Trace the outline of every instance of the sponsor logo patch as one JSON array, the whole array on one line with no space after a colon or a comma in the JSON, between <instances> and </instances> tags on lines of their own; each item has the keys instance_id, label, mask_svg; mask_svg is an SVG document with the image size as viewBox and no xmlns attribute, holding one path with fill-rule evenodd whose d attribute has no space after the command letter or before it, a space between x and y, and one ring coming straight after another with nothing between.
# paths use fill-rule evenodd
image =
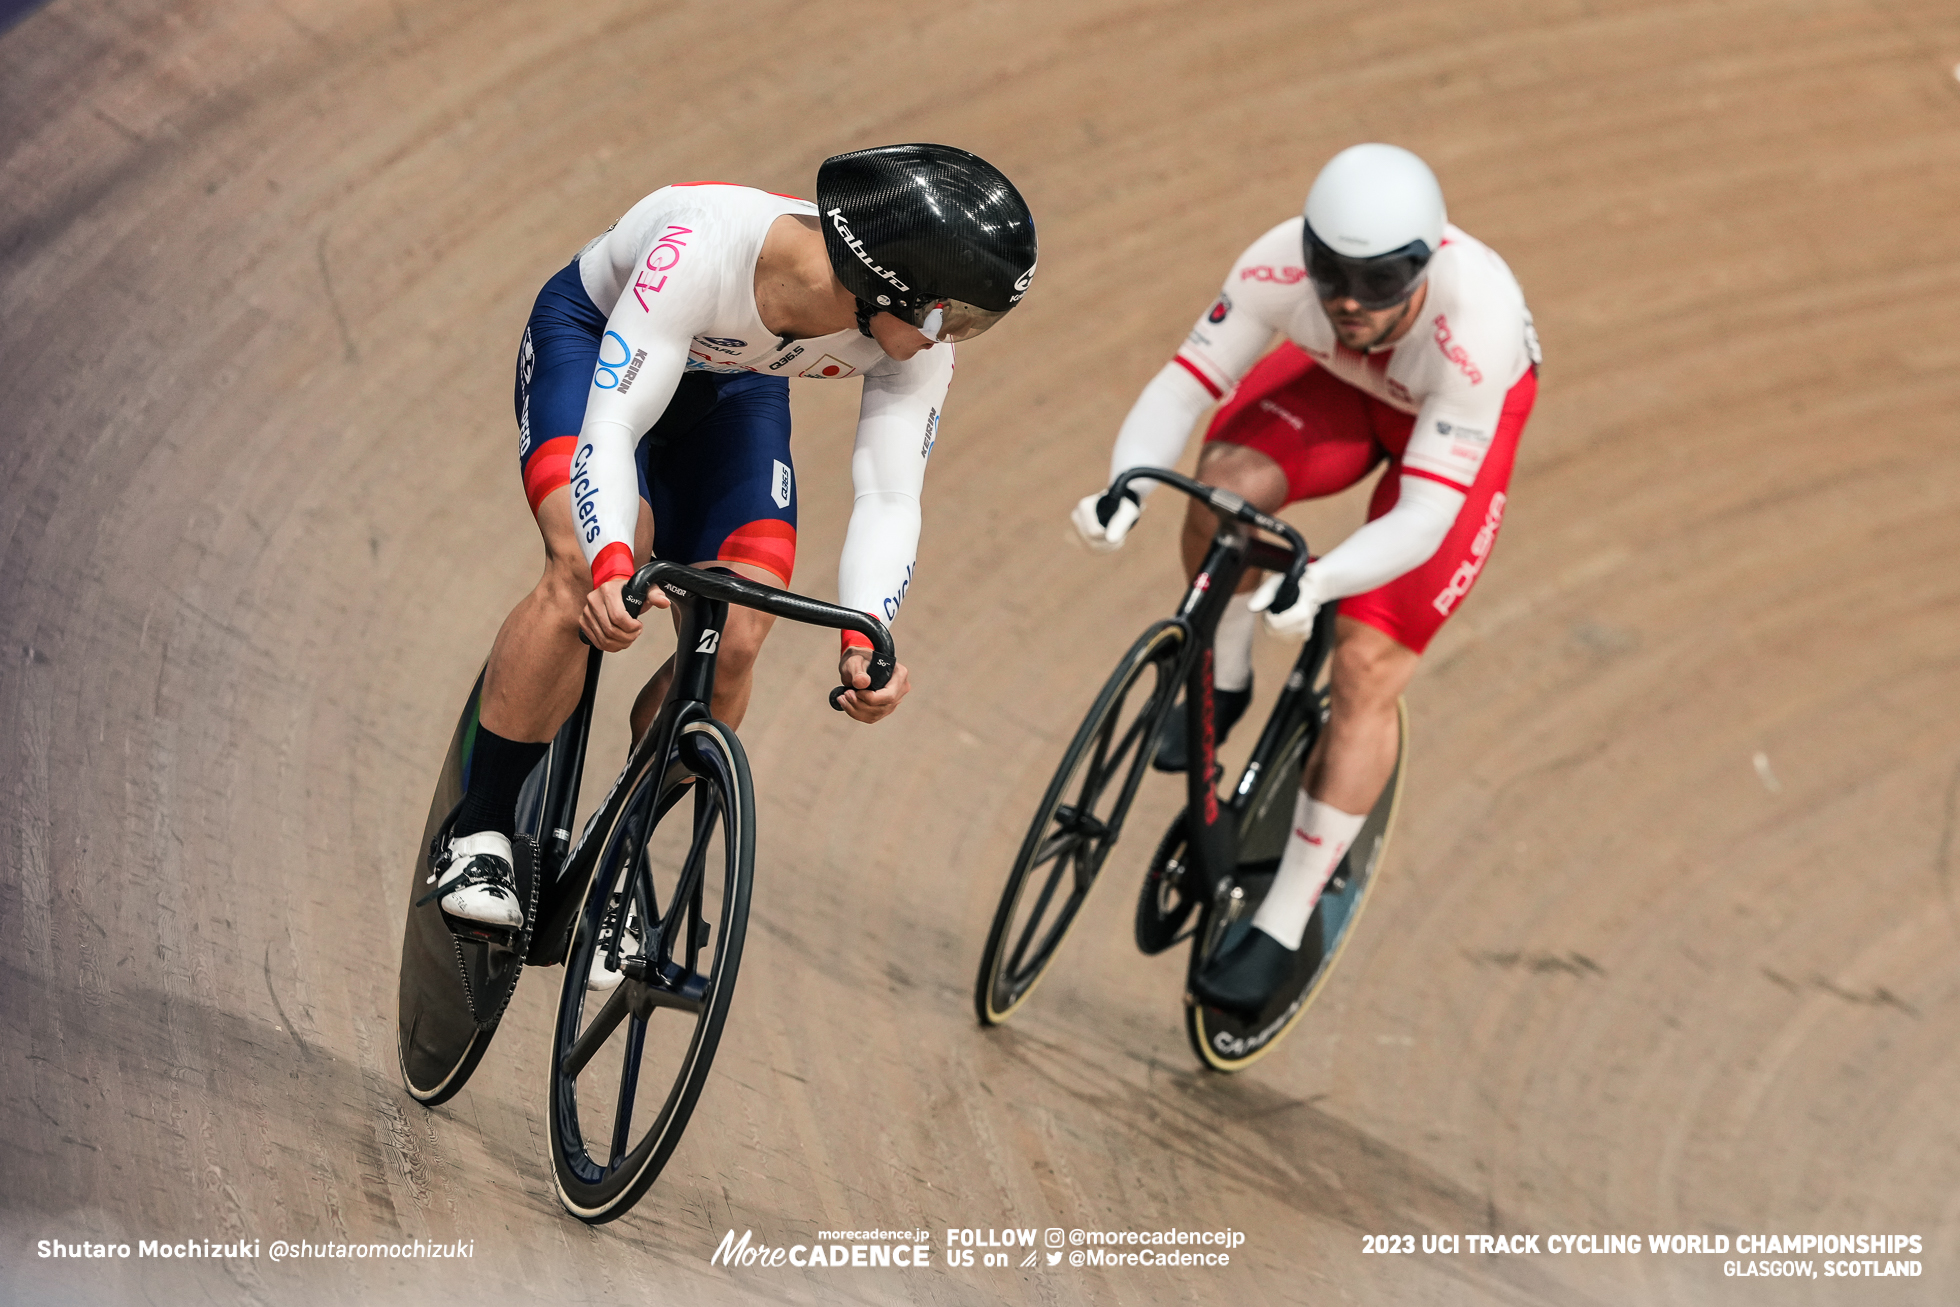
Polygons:
<instances>
[{"instance_id":1,"label":"sponsor logo patch","mask_svg":"<svg viewBox=\"0 0 1960 1307\"><path fill-rule=\"evenodd\" d=\"M622 395L629 391L641 368L647 356L647 351L643 348L635 351L633 357L619 381L617 388Z\"/></svg>"},{"instance_id":2,"label":"sponsor logo patch","mask_svg":"<svg viewBox=\"0 0 1960 1307\"><path fill-rule=\"evenodd\" d=\"M1262 399L1258 406L1261 410L1269 413L1277 417L1288 425L1296 432L1304 431L1304 423L1302 419L1269 399Z\"/></svg>"},{"instance_id":3,"label":"sponsor logo patch","mask_svg":"<svg viewBox=\"0 0 1960 1307\"><path fill-rule=\"evenodd\" d=\"M1489 554L1500 525L1506 502L1506 495L1499 491L1492 498L1485 520L1471 543L1470 556L1459 565L1444 588L1431 601L1438 611L1447 616L1475 582Z\"/></svg>"},{"instance_id":4,"label":"sponsor logo patch","mask_svg":"<svg viewBox=\"0 0 1960 1307\"><path fill-rule=\"evenodd\" d=\"M601 532L597 516L597 482L589 475L589 463L595 447L589 442L581 442L574 457L569 482L573 498L575 518L585 544L590 544L598 540Z\"/></svg>"},{"instance_id":5,"label":"sponsor logo patch","mask_svg":"<svg viewBox=\"0 0 1960 1307\"><path fill-rule=\"evenodd\" d=\"M793 478L792 469L780 460L774 460L771 498L779 509L786 509L791 502Z\"/></svg>"},{"instance_id":6,"label":"sponsor logo patch","mask_svg":"<svg viewBox=\"0 0 1960 1307\"><path fill-rule=\"evenodd\" d=\"M879 601L884 620L888 623L894 620L908 590L916 563L907 564L904 575L899 585L896 594L888 596Z\"/></svg>"},{"instance_id":7,"label":"sponsor logo patch","mask_svg":"<svg viewBox=\"0 0 1960 1307\"><path fill-rule=\"evenodd\" d=\"M1435 340L1441 352L1464 375L1474 384L1481 384L1484 379L1483 375L1462 346L1453 343L1453 335L1444 315L1439 314L1434 320Z\"/></svg>"},{"instance_id":8,"label":"sponsor logo patch","mask_svg":"<svg viewBox=\"0 0 1960 1307\"><path fill-rule=\"evenodd\" d=\"M594 387L609 390L617 389L621 381L621 369L627 366L632 357L632 351L623 337L614 331L607 330L602 337L593 382ZM616 360L608 359L609 346L616 343L620 357Z\"/></svg>"},{"instance_id":9,"label":"sponsor logo patch","mask_svg":"<svg viewBox=\"0 0 1960 1307\"><path fill-rule=\"evenodd\" d=\"M1206 321L1214 325L1222 323L1228 316L1232 308L1232 304L1228 296L1221 294L1206 316Z\"/></svg>"},{"instance_id":10,"label":"sponsor logo patch","mask_svg":"<svg viewBox=\"0 0 1960 1307\"><path fill-rule=\"evenodd\" d=\"M677 266L687 242L682 237L693 234L690 229L671 224L647 255L644 268L636 273L633 289L637 300L644 311L651 311L646 296L661 291L667 282L670 270Z\"/></svg>"},{"instance_id":11,"label":"sponsor logo patch","mask_svg":"<svg viewBox=\"0 0 1960 1307\"><path fill-rule=\"evenodd\" d=\"M522 399L519 415L519 455L520 461L528 456L532 438L529 408L529 389L535 366L535 351L530 330L527 325L522 342L519 365L520 392Z\"/></svg>"},{"instance_id":12,"label":"sponsor logo patch","mask_svg":"<svg viewBox=\"0 0 1960 1307\"><path fill-rule=\"evenodd\" d=\"M856 371L856 367L828 354L810 364L797 374L799 377L832 379L852 376Z\"/></svg>"},{"instance_id":13,"label":"sponsor logo patch","mask_svg":"<svg viewBox=\"0 0 1960 1307\"><path fill-rule=\"evenodd\" d=\"M853 254L874 274L887 282L900 292L907 292L912 288L895 273L881 266L868 255L862 243L854 236L840 208L834 208L826 214L832 221L833 227ZM885 297L879 297L879 303L886 303Z\"/></svg>"},{"instance_id":14,"label":"sponsor logo patch","mask_svg":"<svg viewBox=\"0 0 1960 1307\"><path fill-rule=\"evenodd\" d=\"M1474 458L1491 443L1491 436L1489 432L1445 420L1436 420L1435 427L1438 433L1452 441L1452 454L1458 457Z\"/></svg>"}]
</instances>

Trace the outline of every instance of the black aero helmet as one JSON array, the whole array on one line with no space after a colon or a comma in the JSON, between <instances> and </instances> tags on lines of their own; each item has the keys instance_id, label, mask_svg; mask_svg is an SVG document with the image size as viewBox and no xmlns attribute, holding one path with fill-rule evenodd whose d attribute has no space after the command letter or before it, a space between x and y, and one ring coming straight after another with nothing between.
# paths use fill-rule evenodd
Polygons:
<instances>
[{"instance_id":1,"label":"black aero helmet","mask_svg":"<svg viewBox=\"0 0 1960 1307\"><path fill-rule=\"evenodd\" d=\"M905 144L860 150L828 158L817 172L817 202L829 259L839 281L858 299L859 327L867 333L869 316L888 311L937 341L956 341L976 336L1004 316L1027 292L1038 258L1033 220L1025 201L1005 175L972 153L940 144Z\"/></svg>"}]
</instances>

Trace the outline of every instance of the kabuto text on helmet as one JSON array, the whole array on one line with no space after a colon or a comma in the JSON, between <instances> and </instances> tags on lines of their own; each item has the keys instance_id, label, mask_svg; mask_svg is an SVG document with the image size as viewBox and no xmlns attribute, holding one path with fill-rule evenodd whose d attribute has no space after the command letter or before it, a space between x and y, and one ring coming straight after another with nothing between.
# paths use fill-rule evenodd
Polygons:
<instances>
[{"instance_id":1,"label":"kabuto text on helmet","mask_svg":"<svg viewBox=\"0 0 1960 1307\"><path fill-rule=\"evenodd\" d=\"M829 259L840 282L858 298L863 313L890 312L937 340L960 340L982 332L1019 302L1031 282L1037 255L1033 219L1023 199L1004 175L976 155L953 147L931 144L907 144L860 150L826 159L817 173L817 200Z\"/></svg>"}]
</instances>

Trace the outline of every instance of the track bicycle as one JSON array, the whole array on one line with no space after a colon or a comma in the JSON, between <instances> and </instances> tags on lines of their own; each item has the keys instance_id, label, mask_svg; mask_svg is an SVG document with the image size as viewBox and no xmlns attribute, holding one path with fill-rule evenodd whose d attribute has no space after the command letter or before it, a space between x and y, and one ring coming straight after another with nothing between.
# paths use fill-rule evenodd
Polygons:
<instances>
[{"instance_id":1,"label":"track bicycle","mask_svg":"<svg viewBox=\"0 0 1960 1307\"><path fill-rule=\"evenodd\" d=\"M1365 904L1393 825L1407 745L1406 711L1401 709L1397 764L1348 854L1330 877L1307 924L1293 973L1261 1011L1248 1017L1198 1002L1189 991L1190 978L1243 936L1272 881L1288 837L1302 767L1328 716L1327 664L1334 645L1336 605L1324 605L1234 787L1220 794L1213 698L1213 642L1219 618L1248 568L1285 573L1274 607L1290 607L1310 555L1298 531L1228 492L1163 468L1131 468L1116 479L1097 506L1105 524L1132 480L1153 479L1207 504L1218 516L1218 529L1175 614L1149 626L1119 662L1076 732L1037 807L997 906L976 981L975 1012L986 1027L1006 1022L1028 1000L1053 961L1118 839L1180 688L1190 749L1186 805L1155 848L1136 905L1134 931L1139 950L1152 956L1190 938L1185 997L1186 1032L1207 1068L1240 1071L1273 1048L1321 990Z\"/></svg>"},{"instance_id":2,"label":"track bicycle","mask_svg":"<svg viewBox=\"0 0 1960 1307\"><path fill-rule=\"evenodd\" d=\"M579 1219L596 1224L619 1217L644 1195L671 1156L704 1085L732 998L746 930L756 838L755 804L748 764L737 734L710 714L716 659L730 603L805 623L861 633L871 641L870 689L887 685L896 665L890 632L871 616L714 571L656 560L638 569L621 596L635 616L658 584L680 615L673 678L665 702L576 840L571 837L602 655L589 651L581 700L525 783L518 802L513 864L525 923L512 932L457 918L441 910L433 869L464 794L482 690L481 672L465 704L432 800L413 879L399 976L398 1053L404 1084L415 1099L432 1108L458 1093L482 1059L525 965L565 967L553 1034L547 1103L554 1178L562 1205ZM587 981L601 972L620 977L608 991L593 991ZM833 709L846 688L829 693Z\"/></svg>"}]
</instances>

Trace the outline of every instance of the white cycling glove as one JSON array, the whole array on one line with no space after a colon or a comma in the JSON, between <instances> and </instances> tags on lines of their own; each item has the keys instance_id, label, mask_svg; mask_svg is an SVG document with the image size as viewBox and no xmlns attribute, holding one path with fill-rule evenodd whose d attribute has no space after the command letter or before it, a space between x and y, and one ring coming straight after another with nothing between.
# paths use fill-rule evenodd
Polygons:
<instances>
[{"instance_id":1,"label":"white cycling glove","mask_svg":"<svg viewBox=\"0 0 1960 1307\"><path fill-rule=\"evenodd\" d=\"M1298 597L1292 605L1282 611L1274 612L1270 608L1284 579L1284 573L1270 573L1252 596L1249 607L1255 612L1264 612L1267 628L1276 636L1304 639L1311 634L1317 613L1323 602L1319 587L1316 566L1310 565L1300 580Z\"/></svg>"},{"instance_id":2,"label":"white cycling glove","mask_svg":"<svg viewBox=\"0 0 1960 1307\"><path fill-rule=\"evenodd\" d=\"M1119 496L1117 507L1106 526L1098 520L1097 506L1105 491L1096 491L1083 498L1072 511L1071 520L1082 540L1095 552L1109 552L1120 548L1129 531L1140 516L1140 508L1136 500L1127 493Z\"/></svg>"}]
</instances>

